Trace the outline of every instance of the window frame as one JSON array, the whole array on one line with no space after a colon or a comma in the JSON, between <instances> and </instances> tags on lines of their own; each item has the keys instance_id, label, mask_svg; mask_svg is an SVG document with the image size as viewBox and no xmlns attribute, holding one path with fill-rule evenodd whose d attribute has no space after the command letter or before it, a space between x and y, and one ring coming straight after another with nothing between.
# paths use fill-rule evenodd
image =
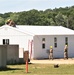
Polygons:
<instances>
[{"instance_id":1,"label":"window frame","mask_svg":"<svg viewBox=\"0 0 74 75\"><path fill-rule=\"evenodd\" d=\"M65 37L65 45L68 45L68 37Z\"/></svg>"},{"instance_id":2,"label":"window frame","mask_svg":"<svg viewBox=\"0 0 74 75\"><path fill-rule=\"evenodd\" d=\"M54 48L57 48L57 37L54 37Z\"/></svg>"},{"instance_id":3,"label":"window frame","mask_svg":"<svg viewBox=\"0 0 74 75\"><path fill-rule=\"evenodd\" d=\"M3 39L3 45L9 45L9 39Z\"/></svg>"},{"instance_id":4,"label":"window frame","mask_svg":"<svg viewBox=\"0 0 74 75\"><path fill-rule=\"evenodd\" d=\"M45 38L42 38L42 49L45 49Z\"/></svg>"}]
</instances>

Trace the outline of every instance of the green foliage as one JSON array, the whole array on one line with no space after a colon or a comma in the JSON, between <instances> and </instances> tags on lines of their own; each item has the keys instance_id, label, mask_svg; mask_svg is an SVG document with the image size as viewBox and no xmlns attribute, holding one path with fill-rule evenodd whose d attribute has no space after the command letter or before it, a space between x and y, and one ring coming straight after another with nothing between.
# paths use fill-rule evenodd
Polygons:
<instances>
[{"instance_id":1,"label":"green foliage","mask_svg":"<svg viewBox=\"0 0 74 75\"><path fill-rule=\"evenodd\" d=\"M13 12L15 13L11 12L2 14L0 14L0 25L3 25L5 20L5 23L7 19L11 19L16 23L14 24L23 25L46 25L47 26L48 25L53 26L54 25L58 25L59 27L59 25L70 28L70 29L74 29L74 6L70 7L68 7L62 8L63 7L52 9L54 10L50 9L46 9L45 11L41 10L39 11L35 9L29 10L30 11L17 12Z\"/></svg>"},{"instance_id":2,"label":"green foliage","mask_svg":"<svg viewBox=\"0 0 74 75\"><path fill-rule=\"evenodd\" d=\"M5 22L3 18L1 16L0 18L0 26L4 25Z\"/></svg>"}]
</instances>

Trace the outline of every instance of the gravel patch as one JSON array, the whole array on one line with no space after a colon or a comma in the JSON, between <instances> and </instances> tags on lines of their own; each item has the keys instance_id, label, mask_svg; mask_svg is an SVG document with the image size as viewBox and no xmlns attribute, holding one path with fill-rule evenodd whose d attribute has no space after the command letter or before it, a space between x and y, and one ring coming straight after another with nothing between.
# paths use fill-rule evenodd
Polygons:
<instances>
[{"instance_id":1,"label":"gravel patch","mask_svg":"<svg viewBox=\"0 0 74 75\"><path fill-rule=\"evenodd\" d=\"M74 58L71 58L67 59L55 59L51 60L47 59L43 60L45 59L39 60L32 60L29 62L36 64L74 64Z\"/></svg>"}]
</instances>

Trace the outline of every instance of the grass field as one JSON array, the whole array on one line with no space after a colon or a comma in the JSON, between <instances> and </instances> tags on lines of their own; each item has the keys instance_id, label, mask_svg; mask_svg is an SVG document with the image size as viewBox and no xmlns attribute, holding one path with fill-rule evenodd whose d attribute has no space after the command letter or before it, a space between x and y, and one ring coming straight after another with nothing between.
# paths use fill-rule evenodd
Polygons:
<instances>
[{"instance_id":1,"label":"grass field","mask_svg":"<svg viewBox=\"0 0 74 75\"><path fill-rule=\"evenodd\" d=\"M10 65L6 66L9 67L5 70L0 70L0 75L74 75L74 65L59 65L59 67L58 68L54 68L54 65L46 64L30 64L29 63L28 68L29 66L28 73L26 73L25 66L26 65Z\"/></svg>"}]
</instances>

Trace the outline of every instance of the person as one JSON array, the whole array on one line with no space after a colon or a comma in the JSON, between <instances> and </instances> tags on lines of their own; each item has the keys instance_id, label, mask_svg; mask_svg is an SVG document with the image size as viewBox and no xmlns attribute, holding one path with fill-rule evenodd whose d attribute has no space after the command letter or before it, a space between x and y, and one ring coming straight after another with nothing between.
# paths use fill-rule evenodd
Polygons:
<instances>
[{"instance_id":1,"label":"person","mask_svg":"<svg viewBox=\"0 0 74 75\"><path fill-rule=\"evenodd\" d=\"M50 46L49 55L49 59L53 59L53 50L52 46Z\"/></svg>"},{"instance_id":2,"label":"person","mask_svg":"<svg viewBox=\"0 0 74 75\"><path fill-rule=\"evenodd\" d=\"M14 27L16 27L15 23L13 23L15 22L10 19L8 19L6 23L8 25Z\"/></svg>"},{"instance_id":3,"label":"person","mask_svg":"<svg viewBox=\"0 0 74 75\"><path fill-rule=\"evenodd\" d=\"M10 23L11 19L8 19L6 22L7 25Z\"/></svg>"},{"instance_id":4,"label":"person","mask_svg":"<svg viewBox=\"0 0 74 75\"><path fill-rule=\"evenodd\" d=\"M65 45L64 52L64 59L68 59L68 47L69 46Z\"/></svg>"}]
</instances>

